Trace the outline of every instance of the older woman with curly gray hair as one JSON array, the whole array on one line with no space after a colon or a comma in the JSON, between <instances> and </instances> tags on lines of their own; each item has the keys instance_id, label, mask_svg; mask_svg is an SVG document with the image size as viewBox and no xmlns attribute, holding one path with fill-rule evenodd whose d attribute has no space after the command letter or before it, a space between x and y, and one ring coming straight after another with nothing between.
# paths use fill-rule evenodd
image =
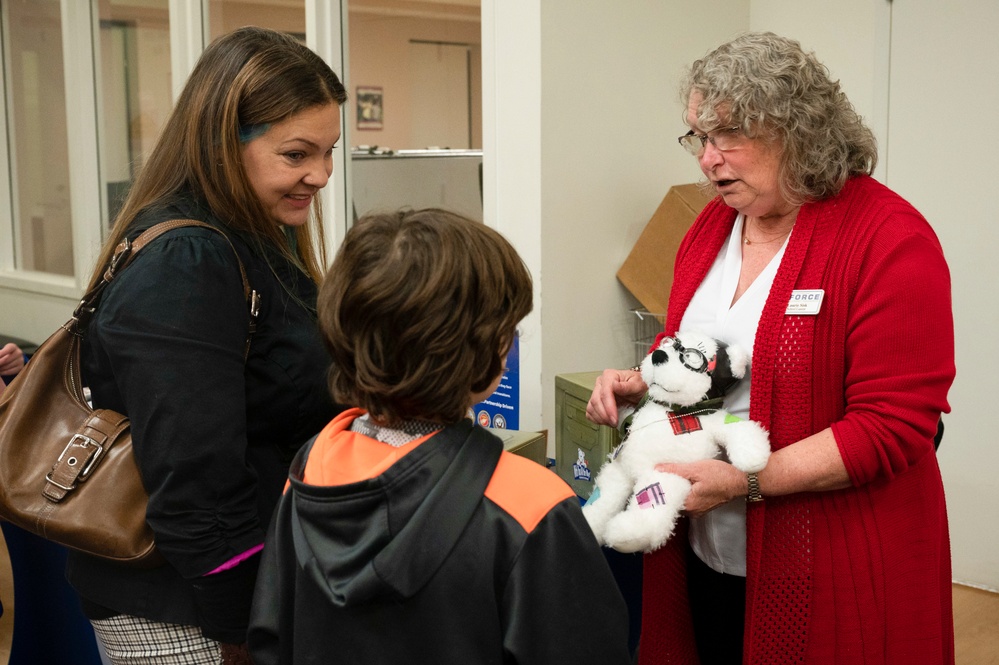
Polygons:
<instances>
[{"instance_id":1,"label":"older woman with curly gray hair","mask_svg":"<svg viewBox=\"0 0 999 665\"><path fill-rule=\"evenodd\" d=\"M641 663L954 663L950 557L946 508L934 441L955 372L949 269L931 226L910 204L871 177L877 159L876 140L825 67L795 41L769 33L748 33L720 46L692 65L682 87L688 130L678 141L698 162L715 199L706 206L679 247L663 336L691 328L753 350L752 372L724 401L728 412L760 422L769 430L773 455L759 474L744 474L723 459L657 467L690 479L686 526L665 547L645 556ZM593 422L615 425L647 390L638 372L606 370L598 380L586 411Z\"/></svg>"}]
</instances>

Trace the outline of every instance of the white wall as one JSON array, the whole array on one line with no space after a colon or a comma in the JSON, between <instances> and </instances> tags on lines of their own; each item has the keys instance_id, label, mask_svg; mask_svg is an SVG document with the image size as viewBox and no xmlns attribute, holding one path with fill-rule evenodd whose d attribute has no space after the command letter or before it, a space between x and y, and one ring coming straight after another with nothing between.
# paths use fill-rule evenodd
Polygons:
<instances>
[{"instance_id":1,"label":"white wall","mask_svg":"<svg viewBox=\"0 0 999 665\"><path fill-rule=\"evenodd\" d=\"M544 427L554 429L554 378L557 374L633 365L633 316L627 311L638 304L614 276L670 186L698 181L701 175L695 161L676 144L676 137L686 132L682 120L684 107L676 91L684 66L749 25L749 2L727 0L611 3L547 0L541 4L541 133L542 225L541 232L542 326L544 330L542 383Z\"/></svg>"},{"instance_id":2,"label":"white wall","mask_svg":"<svg viewBox=\"0 0 999 665\"><path fill-rule=\"evenodd\" d=\"M812 50L829 69L832 77L840 80L843 90L874 132L883 152L886 146L891 6L890 0L839 0L832 2L817 0L752 0L751 5L749 30L770 31L799 40L807 50ZM880 163L874 176L883 181L884 164Z\"/></svg>"},{"instance_id":3,"label":"white wall","mask_svg":"<svg viewBox=\"0 0 999 665\"><path fill-rule=\"evenodd\" d=\"M999 45L995 37L999 24L999 3L989 0L960 3L938 3L934 0L910 0L894 4L892 11L892 70L887 184L910 200L927 217L939 235L951 269L955 322L957 377L949 396L953 412L945 417L946 433L939 455L947 494L955 579L999 590L999 494L996 490L999 448L996 444L993 385L999 362L995 331L999 322L999 264L994 257L999 244L999 212L990 194L995 191L993 179L999 171L999 133L988 128L992 109L999 107Z\"/></svg>"},{"instance_id":4,"label":"white wall","mask_svg":"<svg viewBox=\"0 0 999 665\"><path fill-rule=\"evenodd\" d=\"M537 430L542 427L542 348L541 313L542 309L541 216L541 26L539 0L483 0L481 10L482 29L483 151L483 221L504 234L517 249L534 277L534 311L520 324L520 429Z\"/></svg>"}]
</instances>

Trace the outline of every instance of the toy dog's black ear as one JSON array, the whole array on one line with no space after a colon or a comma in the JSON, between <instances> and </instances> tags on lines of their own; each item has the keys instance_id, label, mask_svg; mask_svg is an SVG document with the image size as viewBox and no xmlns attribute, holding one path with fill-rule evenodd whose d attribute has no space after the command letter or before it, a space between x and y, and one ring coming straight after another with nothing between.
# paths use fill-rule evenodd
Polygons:
<instances>
[{"instance_id":1,"label":"toy dog's black ear","mask_svg":"<svg viewBox=\"0 0 999 665\"><path fill-rule=\"evenodd\" d=\"M715 365L710 371L712 382L711 387L706 395L707 399L721 398L740 380L733 375L731 368L731 364L727 350L727 345L721 341L717 341L718 347L713 362L708 365Z\"/></svg>"}]
</instances>

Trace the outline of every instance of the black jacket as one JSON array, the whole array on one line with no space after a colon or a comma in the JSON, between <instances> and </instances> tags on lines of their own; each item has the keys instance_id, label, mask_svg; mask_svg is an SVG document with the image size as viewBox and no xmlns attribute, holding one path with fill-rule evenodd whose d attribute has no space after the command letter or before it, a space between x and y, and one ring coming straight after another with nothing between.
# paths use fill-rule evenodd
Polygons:
<instances>
[{"instance_id":1,"label":"black jacket","mask_svg":"<svg viewBox=\"0 0 999 665\"><path fill-rule=\"evenodd\" d=\"M627 610L603 554L581 513L578 499L557 475L523 458L503 452L500 440L466 420L429 438L374 479L337 486L314 486L302 481L309 449L304 449L292 466L290 487L279 504L264 551L248 641L256 665L297 664L487 664L614 665L630 663L627 645ZM343 435L333 431L352 415L347 411L325 430L311 451L319 450L324 438Z\"/></svg>"},{"instance_id":2,"label":"black jacket","mask_svg":"<svg viewBox=\"0 0 999 665\"><path fill-rule=\"evenodd\" d=\"M244 359L249 320L235 253L219 234L203 228L185 227L170 231L148 245L105 291L85 335L82 350L83 380L91 389L95 407L115 409L130 417L134 451L150 499L146 515L167 565L147 571L124 567L74 553L70 557L68 576L92 619L119 612L165 622L200 626L209 638L242 643L257 566L253 559L221 574L202 576L261 542L296 450L336 414L325 381L329 359L319 336L314 313L316 284L272 250L270 257L230 230L225 230L245 266L250 285L261 294L260 314L248 357ZM159 221L191 217L221 227L206 210L189 200L178 200L168 207L142 213L127 235L132 238Z\"/></svg>"}]
</instances>

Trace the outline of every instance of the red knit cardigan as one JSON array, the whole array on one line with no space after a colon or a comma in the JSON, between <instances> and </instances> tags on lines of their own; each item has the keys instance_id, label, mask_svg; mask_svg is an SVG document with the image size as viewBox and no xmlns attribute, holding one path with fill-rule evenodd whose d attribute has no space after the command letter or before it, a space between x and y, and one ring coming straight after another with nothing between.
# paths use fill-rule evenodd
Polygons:
<instances>
[{"instance_id":1,"label":"red knit cardigan","mask_svg":"<svg viewBox=\"0 0 999 665\"><path fill-rule=\"evenodd\" d=\"M955 373L949 272L935 234L922 216L900 197L867 176L852 178L837 197L802 206L762 315L754 345L750 416L769 429L774 450L831 427L853 486L845 490L772 497L747 508L747 583L745 664L921 664L954 662L949 538L942 482L932 440L940 413L948 411L947 394ZM697 663L687 602L683 553L683 530L666 547L645 557L641 664ZM732 228L737 213L716 198L702 211L678 251L665 331L676 331L690 301ZM793 289L824 289L825 297L817 316L784 315Z\"/></svg>"}]
</instances>

